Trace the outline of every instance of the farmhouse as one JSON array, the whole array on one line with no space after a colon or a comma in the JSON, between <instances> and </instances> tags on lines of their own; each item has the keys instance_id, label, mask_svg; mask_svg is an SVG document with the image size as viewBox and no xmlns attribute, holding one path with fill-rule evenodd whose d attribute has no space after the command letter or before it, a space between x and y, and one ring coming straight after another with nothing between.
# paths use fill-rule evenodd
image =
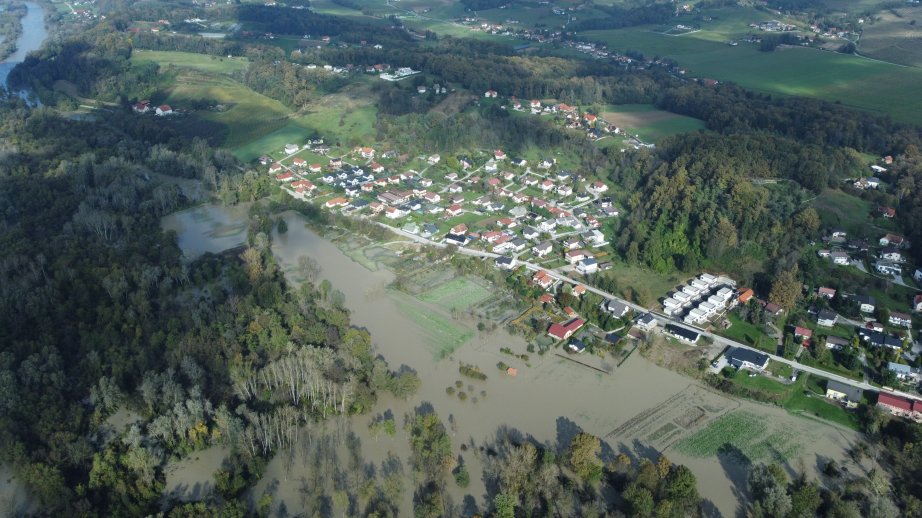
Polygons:
<instances>
[{"instance_id":1,"label":"farmhouse","mask_svg":"<svg viewBox=\"0 0 922 518\"><path fill-rule=\"evenodd\" d=\"M769 361L769 356L765 354L748 349L738 348L730 348L725 355L729 364L739 369L748 369L758 371L765 369L768 365Z\"/></svg>"},{"instance_id":2,"label":"farmhouse","mask_svg":"<svg viewBox=\"0 0 922 518\"><path fill-rule=\"evenodd\" d=\"M906 417L913 417L922 411L922 404L918 401L905 398L881 392L878 397L877 407L894 415Z\"/></svg>"},{"instance_id":3,"label":"farmhouse","mask_svg":"<svg viewBox=\"0 0 922 518\"><path fill-rule=\"evenodd\" d=\"M826 397L830 399L844 403L847 408L856 408L863 397L863 393L861 389L833 380L828 380L826 390Z\"/></svg>"},{"instance_id":4,"label":"farmhouse","mask_svg":"<svg viewBox=\"0 0 922 518\"><path fill-rule=\"evenodd\" d=\"M586 323L585 321L579 318L573 318L573 319L563 324L557 323L552 324L548 330L548 335L558 340L565 340L569 338Z\"/></svg>"}]
</instances>

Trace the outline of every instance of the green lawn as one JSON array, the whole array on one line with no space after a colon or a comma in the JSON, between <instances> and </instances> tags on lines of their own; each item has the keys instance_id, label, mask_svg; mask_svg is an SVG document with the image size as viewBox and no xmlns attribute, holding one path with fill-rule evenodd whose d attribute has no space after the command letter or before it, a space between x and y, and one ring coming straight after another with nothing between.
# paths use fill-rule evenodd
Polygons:
<instances>
[{"instance_id":1,"label":"green lawn","mask_svg":"<svg viewBox=\"0 0 922 518\"><path fill-rule=\"evenodd\" d=\"M718 331L721 335L758 348L774 354L776 350L776 340L766 334L755 326L743 320L735 312L731 312L726 316L732 324L729 329Z\"/></svg>"},{"instance_id":2,"label":"green lawn","mask_svg":"<svg viewBox=\"0 0 922 518\"><path fill-rule=\"evenodd\" d=\"M681 36L669 36L653 32L654 28L647 26L626 29L584 32L583 36L606 43L612 51L637 50L647 55L672 58L688 70L688 76L710 78L733 82L753 90L776 94L815 97L881 113L886 113L901 121L916 122L922 115L922 103L918 102L918 85L922 83L922 69L893 65L855 56L804 48L780 48L774 52L760 52L754 45L742 43L735 47L726 45L724 33L716 36L705 31Z\"/></svg>"},{"instance_id":3,"label":"green lawn","mask_svg":"<svg viewBox=\"0 0 922 518\"><path fill-rule=\"evenodd\" d=\"M831 227L840 227L846 230L850 236L863 236L867 234L870 223L870 214L872 207L870 203L857 197L838 190L826 189L812 202L824 225Z\"/></svg>"}]
</instances>

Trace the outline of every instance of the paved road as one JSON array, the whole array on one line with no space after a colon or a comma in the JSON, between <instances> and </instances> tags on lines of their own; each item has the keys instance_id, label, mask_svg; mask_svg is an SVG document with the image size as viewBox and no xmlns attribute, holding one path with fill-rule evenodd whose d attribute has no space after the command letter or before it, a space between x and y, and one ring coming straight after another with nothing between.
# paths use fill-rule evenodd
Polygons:
<instances>
[{"instance_id":1,"label":"paved road","mask_svg":"<svg viewBox=\"0 0 922 518\"><path fill-rule=\"evenodd\" d=\"M692 329L716 343L721 345L740 348L766 354L775 362L786 364L800 371L816 375L864 390L869 390L888 393L914 399L922 399L919 395L912 394L899 391L885 391L864 381L859 381L818 368L802 364L795 360L790 360L738 342L710 332L693 325L680 324L684 327ZM552 277L560 281L574 285L583 284L587 290L606 298L618 300L637 312L653 314L661 325L669 323L678 324L675 320L663 314L655 312L644 307L582 282L571 278L553 269L549 269L533 263L518 261L530 271L544 270ZM419 243L444 249L447 245L391 227L383 223L375 222L379 225L397 234L411 239ZM464 255L485 258L498 258L500 254L459 247L458 252Z\"/></svg>"}]
</instances>

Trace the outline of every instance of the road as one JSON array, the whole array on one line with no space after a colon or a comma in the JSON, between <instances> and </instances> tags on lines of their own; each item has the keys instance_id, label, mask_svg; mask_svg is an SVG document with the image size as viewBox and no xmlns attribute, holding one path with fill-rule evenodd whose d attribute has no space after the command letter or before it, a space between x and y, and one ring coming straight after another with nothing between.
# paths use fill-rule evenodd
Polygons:
<instances>
[{"instance_id":1,"label":"road","mask_svg":"<svg viewBox=\"0 0 922 518\"><path fill-rule=\"evenodd\" d=\"M766 354L773 361L791 366L797 370L819 376L861 389L887 393L913 399L922 400L921 396L899 391L885 391L864 381L859 381L818 368L802 364L795 360L790 360L713 333L693 325L680 324L684 327L692 329L720 345L740 348ZM528 262L519 261L520 264L530 271L544 270L554 279L574 285L583 284L587 290L608 299L614 299L626 305L637 312L645 313L650 312L662 326L668 323L677 324L675 320L637 304L569 277L554 269L550 269ZM380 226L418 243L440 248L446 248L446 244L430 240L387 225L380 222L375 222ZM494 259L502 255L494 253L459 247L458 253L469 256Z\"/></svg>"}]
</instances>

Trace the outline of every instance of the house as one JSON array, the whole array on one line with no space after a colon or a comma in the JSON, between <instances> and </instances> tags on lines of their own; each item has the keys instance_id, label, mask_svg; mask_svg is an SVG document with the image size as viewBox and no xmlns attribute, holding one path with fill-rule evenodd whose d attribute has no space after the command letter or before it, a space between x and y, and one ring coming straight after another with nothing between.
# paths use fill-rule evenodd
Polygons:
<instances>
[{"instance_id":1,"label":"house","mask_svg":"<svg viewBox=\"0 0 922 518\"><path fill-rule=\"evenodd\" d=\"M290 155L295 153L300 149L298 145L289 143L285 145L284 150L284 151L286 155Z\"/></svg>"},{"instance_id":2,"label":"house","mask_svg":"<svg viewBox=\"0 0 922 518\"><path fill-rule=\"evenodd\" d=\"M585 285L581 284L578 284L572 288L570 293L574 296L576 297L580 297L584 294L585 294L587 290Z\"/></svg>"},{"instance_id":3,"label":"house","mask_svg":"<svg viewBox=\"0 0 922 518\"><path fill-rule=\"evenodd\" d=\"M768 365L770 357L766 354L747 349L736 347L728 350L725 356L729 364L739 369L748 369L756 371L764 370Z\"/></svg>"},{"instance_id":4,"label":"house","mask_svg":"<svg viewBox=\"0 0 922 518\"><path fill-rule=\"evenodd\" d=\"M441 196L439 194L431 192L426 192L424 196L423 196L425 200L431 203L437 203L441 200Z\"/></svg>"},{"instance_id":5,"label":"house","mask_svg":"<svg viewBox=\"0 0 922 518\"><path fill-rule=\"evenodd\" d=\"M575 353L581 353L585 351L585 344L581 340L577 339L571 339L568 344L568 348Z\"/></svg>"},{"instance_id":6,"label":"house","mask_svg":"<svg viewBox=\"0 0 922 518\"><path fill-rule=\"evenodd\" d=\"M526 239L533 240L540 236L540 232L533 227L529 226L525 226L523 229L522 234Z\"/></svg>"},{"instance_id":7,"label":"house","mask_svg":"<svg viewBox=\"0 0 922 518\"><path fill-rule=\"evenodd\" d=\"M643 314L639 316L635 319L635 326L639 328L644 331L649 331L656 327L658 323L654 315L648 312Z\"/></svg>"},{"instance_id":8,"label":"house","mask_svg":"<svg viewBox=\"0 0 922 518\"><path fill-rule=\"evenodd\" d=\"M859 295L855 297L855 298L859 305L860 312L870 313L874 312L875 308L876 301L873 296L865 295Z\"/></svg>"},{"instance_id":9,"label":"house","mask_svg":"<svg viewBox=\"0 0 922 518\"><path fill-rule=\"evenodd\" d=\"M895 337L891 336L879 331L858 328L858 332L859 338L870 345L876 347L881 347L881 346L896 350L901 350L903 345L901 340Z\"/></svg>"},{"instance_id":10,"label":"house","mask_svg":"<svg viewBox=\"0 0 922 518\"><path fill-rule=\"evenodd\" d=\"M896 214L896 210L891 207L885 206L880 208L879 206L878 211L881 217L889 219L895 218Z\"/></svg>"},{"instance_id":11,"label":"house","mask_svg":"<svg viewBox=\"0 0 922 518\"><path fill-rule=\"evenodd\" d=\"M402 231L411 234L415 235L419 234L419 227L416 223L411 221L407 223L402 227Z\"/></svg>"},{"instance_id":12,"label":"house","mask_svg":"<svg viewBox=\"0 0 922 518\"><path fill-rule=\"evenodd\" d=\"M558 195L563 196L569 196L573 194L573 191L572 186L565 184L564 185L560 185L556 190Z\"/></svg>"},{"instance_id":13,"label":"house","mask_svg":"<svg viewBox=\"0 0 922 518\"><path fill-rule=\"evenodd\" d=\"M574 318L563 324L555 323L550 326L547 334L553 338L560 340L565 340L569 338L586 323L585 321L579 318Z\"/></svg>"},{"instance_id":14,"label":"house","mask_svg":"<svg viewBox=\"0 0 922 518\"><path fill-rule=\"evenodd\" d=\"M600 194L605 192L609 189L607 185L600 181L595 181L586 189L595 194Z\"/></svg>"},{"instance_id":15,"label":"house","mask_svg":"<svg viewBox=\"0 0 922 518\"><path fill-rule=\"evenodd\" d=\"M578 262L575 267L578 272L584 275L592 274L598 272L598 262L593 257L589 257Z\"/></svg>"},{"instance_id":16,"label":"house","mask_svg":"<svg viewBox=\"0 0 922 518\"><path fill-rule=\"evenodd\" d=\"M449 244L460 246L464 246L467 241L465 234L452 233L446 234L445 241Z\"/></svg>"},{"instance_id":17,"label":"house","mask_svg":"<svg viewBox=\"0 0 922 518\"><path fill-rule=\"evenodd\" d=\"M593 256L588 252L581 249L572 250L565 253L565 259L572 265L577 263L587 258Z\"/></svg>"},{"instance_id":18,"label":"house","mask_svg":"<svg viewBox=\"0 0 922 518\"><path fill-rule=\"evenodd\" d=\"M826 340L826 347L829 349L842 350L850 345L850 341L844 338L839 337L835 336L828 336Z\"/></svg>"},{"instance_id":19,"label":"house","mask_svg":"<svg viewBox=\"0 0 922 518\"><path fill-rule=\"evenodd\" d=\"M799 337L806 340L812 338L813 333L812 329L795 326L794 329L794 336Z\"/></svg>"},{"instance_id":20,"label":"house","mask_svg":"<svg viewBox=\"0 0 922 518\"><path fill-rule=\"evenodd\" d=\"M397 207L392 206L388 206L385 210L385 216L389 219L398 219L404 217L409 213L405 210Z\"/></svg>"},{"instance_id":21,"label":"house","mask_svg":"<svg viewBox=\"0 0 922 518\"><path fill-rule=\"evenodd\" d=\"M771 316L776 317L780 315L784 312L784 309L780 306L776 304L769 302L765 302L762 307L765 313Z\"/></svg>"},{"instance_id":22,"label":"house","mask_svg":"<svg viewBox=\"0 0 922 518\"><path fill-rule=\"evenodd\" d=\"M901 364L894 362L888 362L887 369L895 374L898 380L904 381L917 378L918 370L913 368L908 365Z\"/></svg>"},{"instance_id":23,"label":"house","mask_svg":"<svg viewBox=\"0 0 922 518\"><path fill-rule=\"evenodd\" d=\"M845 230L836 228L838 229L833 229L831 232L831 237L834 238L843 238L847 237L847 233Z\"/></svg>"},{"instance_id":24,"label":"house","mask_svg":"<svg viewBox=\"0 0 922 518\"><path fill-rule=\"evenodd\" d=\"M369 147L361 147L359 150L361 157L366 159L370 159L374 158L375 154L375 150L373 148Z\"/></svg>"},{"instance_id":25,"label":"house","mask_svg":"<svg viewBox=\"0 0 922 518\"><path fill-rule=\"evenodd\" d=\"M890 313L888 322L892 325L896 326L900 326L908 328L912 328L912 319L910 315L894 311Z\"/></svg>"},{"instance_id":26,"label":"house","mask_svg":"<svg viewBox=\"0 0 922 518\"><path fill-rule=\"evenodd\" d=\"M904 246L905 239L901 236L889 233L879 239L879 245L885 247L889 246L896 247L900 247Z\"/></svg>"},{"instance_id":27,"label":"house","mask_svg":"<svg viewBox=\"0 0 922 518\"><path fill-rule=\"evenodd\" d=\"M546 219L548 220L541 221L538 225L538 229L544 232L548 232L553 231L556 227L556 221L553 219Z\"/></svg>"},{"instance_id":28,"label":"house","mask_svg":"<svg viewBox=\"0 0 922 518\"><path fill-rule=\"evenodd\" d=\"M460 223L452 228L449 233L462 235L465 234L468 230L468 228L466 224L462 223Z\"/></svg>"},{"instance_id":29,"label":"house","mask_svg":"<svg viewBox=\"0 0 922 518\"><path fill-rule=\"evenodd\" d=\"M303 158L297 157L295 157L292 161L292 165L299 168L303 168L306 164L306 162Z\"/></svg>"},{"instance_id":30,"label":"house","mask_svg":"<svg viewBox=\"0 0 922 518\"><path fill-rule=\"evenodd\" d=\"M341 197L337 197L327 201L324 205L328 208L333 208L347 205L349 201L345 198Z\"/></svg>"},{"instance_id":31,"label":"house","mask_svg":"<svg viewBox=\"0 0 922 518\"><path fill-rule=\"evenodd\" d=\"M902 265L889 261L884 260L880 260L875 263L874 267L875 271L884 275L901 275L902 271Z\"/></svg>"},{"instance_id":32,"label":"house","mask_svg":"<svg viewBox=\"0 0 922 518\"><path fill-rule=\"evenodd\" d=\"M502 256L495 259L495 266L502 270L511 270L515 267L516 261L514 257L508 257Z\"/></svg>"},{"instance_id":33,"label":"house","mask_svg":"<svg viewBox=\"0 0 922 518\"><path fill-rule=\"evenodd\" d=\"M147 113L150 109L150 100L143 100L145 101L140 101L132 105L132 109L135 113L142 114Z\"/></svg>"},{"instance_id":34,"label":"house","mask_svg":"<svg viewBox=\"0 0 922 518\"><path fill-rule=\"evenodd\" d=\"M343 163L342 159L340 158L331 158L328 165L332 169L337 169L342 167Z\"/></svg>"},{"instance_id":35,"label":"house","mask_svg":"<svg viewBox=\"0 0 922 518\"><path fill-rule=\"evenodd\" d=\"M495 98L498 96L498 92L494 90L490 89L485 92L484 95L485 98Z\"/></svg>"},{"instance_id":36,"label":"house","mask_svg":"<svg viewBox=\"0 0 922 518\"><path fill-rule=\"evenodd\" d=\"M426 238L433 236L438 230L437 226L431 223L425 223L422 228L420 235Z\"/></svg>"},{"instance_id":37,"label":"house","mask_svg":"<svg viewBox=\"0 0 922 518\"><path fill-rule=\"evenodd\" d=\"M828 380L826 388L826 397L830 399L844 403L847 408L856 408L862 399L864 393L861 389L833 380Z\"/></svg>"},{"instance_id":38,"label":"house","mask_svg":"<svg viewBox=\"0 0 922 518\"><path fill-rule=\"evenodd\" d=\"M502 160L506 159L506 154L501 150L498 149L494 151L494 159L497 160Z\"/></svg>"},{"instance_id":39,"label":"house","mask_svg":"<svg viewBox=\"0 0 922 518\"><path fill-rule=\"evenodd\" d=\"M826 258L830 257L831 252L827 249L822 249L817 252L817 253L820 258Z\"/></svg>"},{"instance_id":40,"label":"house","mask_svg":"<svg viewBox=\"0 0 922 518\"><path fill-rule=\"evenodd\" d=\"M838 314L830 310L826 309L819 310L817 317L817 325L824 327L833 327L837 322Z\"/></svg>"},{"instance_id":41,"label":"house","mask_svg":"<svg viewBox=\"0 0 922 518\"><path fill-rule=\"evenodd\" d=\"M679 340L690 343L695 343L700 339L700 334L697 332L684 327L673 324L667 324L664 329L674 337Z\"/></svg>"},{"instance_id":42,"label":"house","mask_svg":"<svg viewBox=\"0 0 922 518\"><path fill-rule=\"evenodd\" d=\"M833 299L836 293L836 289L825 287L819 287L817 290L817 296L828 299Z\"/></svg>"},{"instance_id":43,"label":"house","mask_svg":"<svg viewBox=\"0 0 922 518\"><path fill-rule=\"evenodd\" d=\"M532 276L532 283L546 290L554 284L555 280L548 272L544 270L540 270Z\"/></svg>"},{"instance_id":44,"label":"house","mask_svg":"<svg viewBox=\"0 0 922 518\"><path fill-rule=\"evenodd\" d=\"M754 296L754 292L751 288L747 288L740 291L738 295L738 300L740 304L746 304Z\"/></svg>"},{"instance_id":45,"label":"house","mask_svg":"<svg viewBox=\"0 0 922 518\"><path fill-rule=\"evenodd\" d=\"M830 256L834 264L839 265L849 265L849 256L846 252L840 251L830 252Z\"/></svg>"},{"instance_id":46,"label":"house","mask_svg":"<svg viewBox=\"0 0 922 518\"><path fill-rule=\"evenodd\" d=\"M610 299L600 304L600 310L608 312L616 318L621 318L625 316L630 309L625 303L615 299Z\"/></svg>"},{"instance_id":47,"label":"house","mask_svg":"<svg viewBox=\"0 0 922 518\"><path fill-rule=\"evenodd\" d=\"M897 262L902 262L903 258L902 254L897 248L887 247L882 250L880 254L880 258L885 260Z\"/></svg>"},{"instance_id":48,"label":"house","mask_svg":"<svg viewBox=\"0 0 922 518\"><path fill-rule=\"evenodd\" d=\"M543 257L549 254L553 249L553 244L549 241L545 241L533 247L532 250L533 254L538 257Z\"/></svg>"},{"instance_id":49,"label":"house","mask_svg":"<svg viewBox=\"0 0 922 518\"><path fill-rule=\"evenodd\" d=\"M322 165L318 164L312 164L308 167L308 171L311 173L320 173L322 170Z\"/></svg>"},{"instance_id":50,"label":"house","mask_svg":"<svg viewBox=\"0 0 922 518\"><path fill-rule=\"evenodd\" d=\"M913 311L918 312L922 312L922 294L918 294L914 296L913 301Z\"/></svg>"},{"instance_id":51,"label":"house","mask_svg":"<svg viewBox=\"0 0 922 518\"><path fill-rule=\"evenodd\" d=\"M530 108L533 110L539 110L542 108L542 104L540 100L532 100L530 103Z\"/></svg>"},{"instance_id":52,"label":"house","mask_svg":"<svg viewBox=\"0 0 922 518\"><path fill-rule=\"evenodd\" d=\"M544 293L539 297L538 301L542 304L549 304L554 302L554 298L551 294L547 293Z\"/></svg>"},{"instance_id":53,"label":"house","mask_svg":"<svg viewBox=\"0 0 922 518\"><path fill-rule=\"evenodd\" d=\"M874 331L879 332L883 332L884 328L883 324L880 323L875 321L872 321L865 324L865 328Z\"/></svg>"},{"instance_id":54,"label":"house","mask_svg":"<svg viewBox=\"0 0 922 518\"><path fill-rule=\"evenodd\" d=\"M276 162L269 166L269 172L272 173L280 171L285 167L280 163Z\"/></svg>"},{"instance_id":55,"label":"house","mask_svg":"<svg viewBox=\"0 0 922 518\"><path fill-rule=\"evenodd\" d=\"M422 94L426 93L427 89L428 88L424 85L420 85L418 86L417 87L417 92L420 94Z\"/></svg>"},{"instance_id":56,"label":"house","mask_svg":"<svg viewBox=\"0 0 922 518\"><path fill-rule=\"evenodd\" d=\"M563 242L563 246L566 251L575 250L581 247L582 243L579 238L575 237L570 237Z\"/></svg>"},{"instance_id":57,"label":"house","mask_svg":"<svg viewBox=\"0 0 922 518\"><path fill-rule=\"evenodd\" d=\"M295 177L293 173L287 171L276 175L276 179L281 182L287 182L295 180Z\"/></svg>"},{"instance_id":58,"label":"house","mask_svg":"<svg viewBox=\"0 0 922 518\"><path fill-rule=\"evenodd\" d=\"M173 114L173 109L168 105L164 104L157 107L155 113L158 116L167 116Z\"/></svg>"},{"instance_id":59,"label":"house","mask_svg":"<svg viewBox=\"0 0 922 518\"><path fill-rule=\"evenodd\" d=\"M462 213L463 211L462 206L458 204L454 204L449 207L446 211L448 215L453 217L458 215Z\"/></svg>"}]
</instances>

